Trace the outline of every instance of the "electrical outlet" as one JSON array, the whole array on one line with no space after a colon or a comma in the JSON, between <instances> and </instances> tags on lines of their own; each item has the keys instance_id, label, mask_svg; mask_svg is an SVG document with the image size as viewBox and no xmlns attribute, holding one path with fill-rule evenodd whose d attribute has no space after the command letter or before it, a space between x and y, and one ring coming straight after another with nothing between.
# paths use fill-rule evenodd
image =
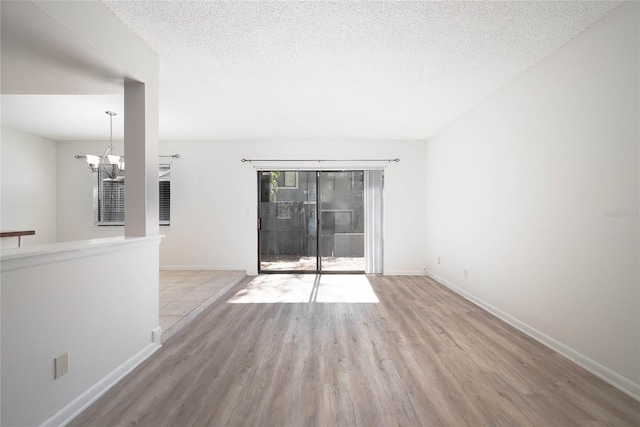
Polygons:
<instances>
[{"instance_id":1,"label":"electrical outlet","mask_svg":"<svg viewBox=\"0 0 640 427\"><path fill-rule=\"evenodd\" d=\"M464 276L467 277L468 277L468 271L466 268L464 271Z\"/></svg>"},{"instance_id":2,"label":"electrical outlet","mask_svg":"<svg viewBox=\"0 0 640 427\"><path fill-rule=\"evenodd\" d=\"M437 258L437 263L440 264L441 262L440 257Z\"/></svg>"},{"instance_id":3,"label":"electrical outlet","mask_svg":"<svg viewBox=\"0 0 640 427\"><path fill-rule=\"evenodd\" d=\"M423 267L423 271L427 271L427 267L425 267L427 266Z\"/></svg>"},{"instance_id":4,"label":"electrical outlet","mask_svg":"<svg viewBox=\"0 0 640 427\"><path fill-rule=\"evenodd\" d=\"M68 373L69 367L69 357L68 353L65 353L60 356L54 359L54 368L55 366L54 380Z\"/></svg>"}]
</instances>

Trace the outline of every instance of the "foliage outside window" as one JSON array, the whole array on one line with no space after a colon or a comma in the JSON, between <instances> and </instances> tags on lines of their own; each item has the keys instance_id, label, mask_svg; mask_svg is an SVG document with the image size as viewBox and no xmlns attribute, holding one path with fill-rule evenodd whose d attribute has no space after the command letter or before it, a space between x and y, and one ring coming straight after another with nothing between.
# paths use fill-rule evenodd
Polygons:
<instances>
[{"instance_id":1,"label":"foliage outside window","mask_svg":"<svg viewBox=\"0 0 640 427\"><path fill-rule=\"evenodd\" d=\"M261 173L260 189L261 193L261 200L265 201L267 200L271 203L276 203L278 200L278 190L285 189L292 190L298 188L298 172L294 171L273 171L265 172L267 171Z\"/></svg>"}]
</instances>

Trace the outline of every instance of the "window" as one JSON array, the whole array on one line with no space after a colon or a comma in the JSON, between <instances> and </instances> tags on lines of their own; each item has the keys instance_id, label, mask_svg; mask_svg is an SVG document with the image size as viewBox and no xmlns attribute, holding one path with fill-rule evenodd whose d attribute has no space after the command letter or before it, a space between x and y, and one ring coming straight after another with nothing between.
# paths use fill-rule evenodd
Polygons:
<instances>
[{"instance_id":1,"label":"window","mask_svg":"<svg viewBox=\"0 0 640 427\"><path fill-rule=\"evenodd\" d=\"M94 226L120 226L124 225L124 208L125 180L124 171L118 170L117 177L110 179L101 167L93 175L93 200ZM159 165L159 223L162 227L170 225L171 174L170 169L170 165L166 164Z\"/></svg>"},{"instance_id":2,"label":"window","mask_svg":"<svg viewBox=\"0 0 640 427\"><path fill-rule=\"evenodd\" d=\"M279 173L279 175L276 179L278 184L278 188L289 189L298 189L298 175L296 171L284 171Z\"/></svg>"},{"instance_id":3,"label":"window","mask_svg":"<svg viewBox=\"0 0 640 427\"><path fill-rule=\"evenodd\" d=\"M159 165L159 224L162 226L170 226L171 184L171 176L170 165Z\"/></svg>"}]
</instances>

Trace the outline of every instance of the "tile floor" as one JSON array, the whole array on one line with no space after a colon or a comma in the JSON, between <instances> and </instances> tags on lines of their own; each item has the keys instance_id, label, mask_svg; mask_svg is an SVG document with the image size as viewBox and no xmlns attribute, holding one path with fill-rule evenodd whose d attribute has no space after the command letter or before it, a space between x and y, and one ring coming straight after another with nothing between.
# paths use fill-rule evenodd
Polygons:
<instances>
[{"instance_id":1,"label":"tile floor","mask_svg":"<svg viewBox=\"0 0 640 427\"><path fill-rule=\"evenodd\" d=\"M220 270L161 270L160 275L160 325L163 331L162 336L162 342L164 342L181 329L211 304L226 293L230 289L246 277L246 272L242 271Z\"/></svg>"}]
</instances>

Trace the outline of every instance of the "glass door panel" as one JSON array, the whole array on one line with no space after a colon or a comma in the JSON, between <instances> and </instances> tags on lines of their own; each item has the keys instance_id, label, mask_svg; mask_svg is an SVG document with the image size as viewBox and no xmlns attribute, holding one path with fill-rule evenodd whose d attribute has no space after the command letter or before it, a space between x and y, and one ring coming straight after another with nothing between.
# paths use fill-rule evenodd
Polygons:
<instances>
[{"instance_id":1,"label":"glass door panel","mask_svg":"<svg viewBox=\"0 0 640 427\"><path fill-rule=\"evenodd\" d=\"M319 173L320 191L320 206L319 210L320 220L320 271L364 271L365 267L364 250L364 171L332 171Z\"/></svg>"},{"instance_id":2,"label":"glass door panel","mask_svg":"<svg viewBox=\"0 0 640 427\"><path fill-rule=\"evenodd\" d=\"M317 246L317 219L316 215L317 183L316 171L260 171L258 173L259 181L259 270L265 272L306 271L318 271Z\"/></svg>"}]
</instances>

